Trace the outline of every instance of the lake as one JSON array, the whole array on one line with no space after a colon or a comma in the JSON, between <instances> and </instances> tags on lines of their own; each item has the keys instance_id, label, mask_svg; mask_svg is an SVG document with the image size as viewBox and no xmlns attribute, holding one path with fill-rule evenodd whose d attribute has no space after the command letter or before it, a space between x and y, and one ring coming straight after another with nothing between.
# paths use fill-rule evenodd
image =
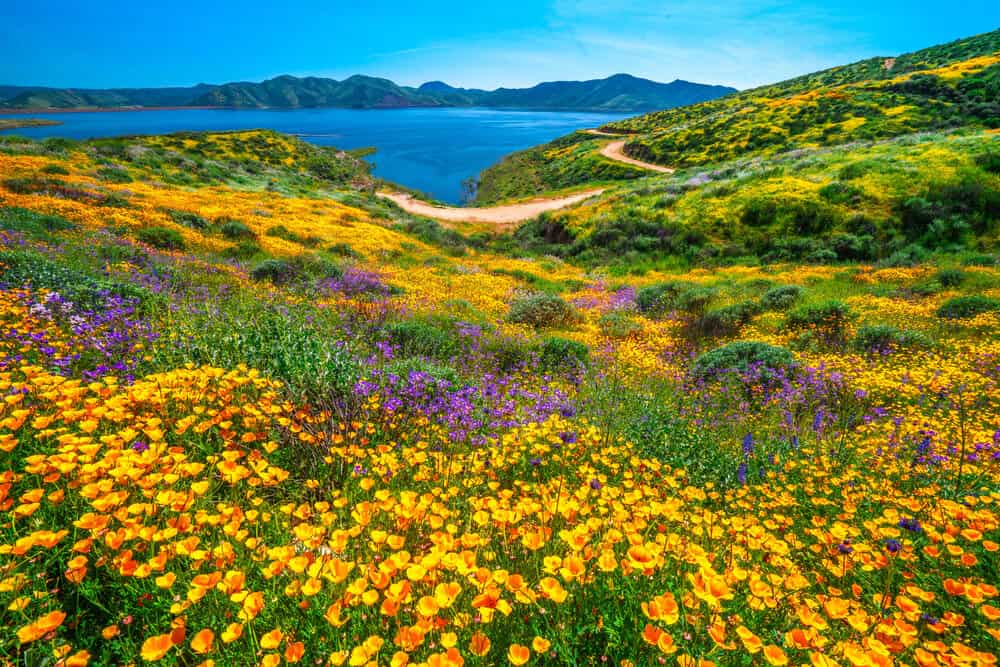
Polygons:
<instances>
[{"instance_id":1,"label":"lake","mask_svg":"<svg viewBox=\"0 0 1000 667\"><path fill-rule=\"evenodd\" d=\"M29 114L31 118L49 118L60 121L62 125L14 129L6 133L38 138L58 136L76 139L198 130L231 130L264 128L297 135L315 144L349 149L372 146L378 151L367 159L374 163L377 176L427 193L440 200L455 203L459 201L461 180L477 174L509 153L543 143L578 129L595 127L630 115L580 112L521 111L475 108L437 108L431 109L357 110L334 109L270 110L166 110Z\"/></svg>"}]
</instances>

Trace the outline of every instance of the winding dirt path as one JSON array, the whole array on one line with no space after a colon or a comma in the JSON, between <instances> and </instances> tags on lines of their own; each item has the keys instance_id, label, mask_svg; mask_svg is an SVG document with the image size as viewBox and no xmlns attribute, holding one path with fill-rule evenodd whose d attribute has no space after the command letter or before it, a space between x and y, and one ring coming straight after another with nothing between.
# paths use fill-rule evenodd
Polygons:
<instances>
[{"instance_id":1,"label":"winding dirt path","mask_svg":"<svg viewBox=\"0 0 1000 667\"><path fill-rule=\"evenodd\" d=\"M502 226L510 226L536 217L542 213L567 207L603 193L606 188L598 188L568 196L555 198L539 198L519 203L489 207L458 207L436 206L408 194L389 192L378 192L378 196L392 201L409 213L448 222L487 223ZM671 174L676 171L671 168L641 161L631 158L624 154L625 139L610 142L601 149L600 154L606 158L659 173ZM582 132L597 136L615 138L623 135L604 132L598 129L587 129Z\"/></svg>"},{"instance_id":2,"label":"winding dirt path","mask_svg":"<svg viewBox=\"0 0 1000 667\"><path fill-rule=\"evenodd\" d=\"M379 191L378 196L391 200L406 211L413 214L450 222L488 223L500 225L511 225L532 219L542 213L563 208L580 202L604 192L604 187L558 198L540 198L520 203L490 207L446 207L433 205L406 194Z\"/></svg>"},{"instance_id":3,"label":"winding dirt path","mask_svg":"<svg viewBox=\"0 0 1000 667\"><path fill-rule=\"evenodd\" d=\"M606 158L645 169L662 173L671 174L675 172L675 169L641 161L628 157L624 152L625 140L614 141L609 143L601 149L600 154Z\"/></svg>"}]
</instances>

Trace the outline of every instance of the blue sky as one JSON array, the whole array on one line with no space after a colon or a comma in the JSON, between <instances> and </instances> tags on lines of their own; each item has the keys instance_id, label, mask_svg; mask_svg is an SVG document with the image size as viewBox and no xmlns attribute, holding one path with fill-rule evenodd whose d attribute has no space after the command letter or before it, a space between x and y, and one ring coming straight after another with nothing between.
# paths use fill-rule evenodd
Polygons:
<instances>
[{"instance_id":1,"label":"blue sky","mask_svg":"<svg viewBox=\"0 0 1000 667\"><path fill-rule=\"evenodd\" d=\"M1000 4L994 0L825 1L739 0L726 1L514 0L491 1L361 0L215 2L211 0L103 0L4 0L0 2L0 83L87 87L184 85L262 79L284 73L342 78L355 73L386 77L411 86L434 78L469 87L524 86L547 80L599 78L621 71L665 82L678 78L745 88L876 55L893 55L1000 27Z\"/></svg>"}]
</instances>

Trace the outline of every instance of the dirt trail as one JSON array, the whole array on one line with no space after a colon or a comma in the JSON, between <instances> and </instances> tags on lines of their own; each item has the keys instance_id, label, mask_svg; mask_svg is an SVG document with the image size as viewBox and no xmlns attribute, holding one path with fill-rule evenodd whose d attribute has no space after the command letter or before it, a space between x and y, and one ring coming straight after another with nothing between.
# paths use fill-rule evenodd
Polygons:
<instances>
[{"instance_id":1,"label":"dirt trail","mask_svg":"<svg viewBox=\"0 0 1000 667\"><path fill-rule=\"evenodd\" d=\"M451 222L490 223L500 225L511 225L532 219L542 213L567 207L602 193L606 190L602 188L558 198L541 198L515 204L476 208L448 207L432 205L407 194L383 192L377 194L394 202L409 213Z\"/></svg>"},{"instance_id":2,"label":"dirt trail","mask_svg":"<svg viewBox=\"0 0 1000 667\"><path fill-rule=\"evenodd\" d=\"M624 152L625 140L610 142L599 151L601 155L610 159L635 166L662 173L671 174L675 172L675 169L641 161L628 157Z\"/></svg>"}]
</instances>

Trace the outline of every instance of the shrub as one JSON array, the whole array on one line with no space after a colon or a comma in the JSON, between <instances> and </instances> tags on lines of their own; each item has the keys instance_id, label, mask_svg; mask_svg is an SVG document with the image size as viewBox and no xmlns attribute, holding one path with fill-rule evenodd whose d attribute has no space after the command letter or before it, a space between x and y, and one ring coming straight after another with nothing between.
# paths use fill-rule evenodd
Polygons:
<instances>
[{"instance_id":1,"label":"shrub","mask_svg":"<svg viewBox=\"0 0 1000 667\"><path fill-rule=\"evenodd\" d=\"M443 360L449 360L458 352L459 344L455 333L432 323L418 320L409 320L389 324L384 331L387 342L399 347L400 356L419 356Z\"/></svg>"},{"instance_id":2,"label":"shrub","mask_svg":"<svg viewBox=\"0 0 1000 667\"><path fill-rule=\"evenodd\" d=\"M276 285L280 285L287 284L299 277L299 269L288 261L277 259L267 259L262 262L253 268L250 273L250 277L256 281L268 281Z\"/></svg>"},{"instance_id":3,"label":"shrub","mask_svg":"<svg viewBox=\"0 0 1000 667\"><path fill-rule=\"evenodd\" d=\"M543 341L540 352L540 361L543 368L551 370L576 370L586 365L589 359L589 348L584 344L577 341L556 337L548 337Z\"/></svg>"},{"instance_id":4,"label":"shrub","mask_svg":"<svg viewBox=\"0 0 1000 667\"><path fill-rule=\"evenodd\" d=\"M1000 174L1000 152L988 151L977 156L975 160L976 164L981 168L986 171L993 174Z\"/></svg>"},{"instance_id":5,"label":"shrub","mask_svg":"<svg viewBox=\"0 0 1000 667\"><path fill-rule=\"evenodd\" d=\"M859 203L863 194L862 190L854 186L839 182L831 182L820 189L818 194L825 200L833 204L854 205Z\"/></svg>"},{"instance_id":6,"label":"shrub","mask_svg":"<svg viewBox=\"0 0 1000 667\"><path fill-rule=\"evenodd\" d=\"M858 329L851 343L852 348L862 353L880 352L884 353L899 348L928 344L925 338L920 333L901 331L895 326L883 324L862 326Z\"/></svg>"},{"instance_id":7,"label":"shrub","mask_svg":"<svg viewBox=\"0 0 1000 667\"><path fill-rule=\"evenodd\" d=\"M692 374L697 378L703 378L729 371L745 372L754 366L772 370L787 370L793 368L795 363L792 353L784 348L757 341L736 341L707 352L697 358L692 367Z\"/></svg>"},{"instance_id":8,"label":"shrub","mask_svg":"<svg viewBox=\"0 0 1000 667\"><path fill-rule=\"evenodd\" d=\"M228 219L221 224L219 231L226 238L232 240L237 240L255 238L255 233L246 225L242 222L236 220Z\"/></svg>"},{"instance_id":9,"label":"shrub","mask_svg":"<svg viewBox=\"0 0 1000 667\"><path fill-rule=\"evenodd\" d=\"M769 289L761 298L760 305L763 310L774 311L785 311L793 305L804 295L805 291L802 287L795 285L781 285Z\"/></svg>"},{"instance_id":10,"label":"shrub","mask_svg":"<svg viewBox=\"0 0 1000 667\"><path fill-rule=\"evenodd\" d=\"M250 259L264 252L255 240L244 240L223 250L221 254L227 258L242 261Z\"/></svg>"},{"instance_id":11,"label":"shrub","mask_svg":"<svg viewBox=\"0 0 1000 667\"><path fill-rule=\"evenodd\" d=\"M611 311L601 316L597 323L602 334L607 337L615 339L623 339L635 334L639 333L642 329L641 325L633 319L626 313L619 311Z\"/></svg>"},{"instance_id":12,"label":"shrub","mask_svg":"<svg viewBox=\"0 0 1000 667\"><path fill-rule=\"evenodd\" d=\"M526 365L532 359L533 351L527 341L519 337L505 336L489 336L482 341L481 349L485 355L492 359L499 371L508 373Z\"/></svg>"},{"instance_id":13,"label":"shrub","mask_svg":"<svg viewBox=\"0 0 1000 667\"><path fill-rule=\"evenodd\" d=\"M636 301L640 311L652 317L664 315L672 309L675 299L680 292L689 286L690 284L676 281L669 281L652 285L639 290L636 296Z\"/></svg>"},{"instance_id":14,"label":"shrub","mask_svg":"<svg viewBox=\"0 0 1000 667\"><path fill-rule=\"evenodd\" d=\"M177 230L165 227L156 226L140 229L135 235L140 241L156 248L167 250L181 250L185 249L186 245L184 238Z\"/></svg>"},{"instance_id":15,"label":"shrub","mask_svg":"<svg viewBox=\"0 0 1000 667\"><path fill-rule=\"evenodd\" d=\"M16 231L24 233L30 236L45 237L50 233L74 229L75 225L61 216L44 214L18 207L2 207L0 211L0 228L11 231Z\"/></svg>"},{"instance_id":16,"label":"shrub","mask_svg":"<svg viewBox=\"0 0 1000 667\"><path fill-rule=\"evenodd\" d=\"M579 319L573 307L560 297L556 295L543 292L538 292L533 294L515 299L511 304L508 318L510 322L529 325L537 328L566 326L574 323Z\"/></svg>"},{"instance_id":17,"label":"shrub","mask_svg":"<svg viewBox=\"0 0 1000 667\"><path fill-rule=\"evenodd\" d=\"M901 249L896 251L879 263L879 267L886 268L909 267L919 264L927 259L929 255L928 251L918 244L910 244Z\"/></svg>"},{"instance_id":18,"label":"shrub","mask_svg":"<svg viewBox=\"0 0 1000 667\"><path fill-rule=\"evenodd\" d=\"M703 313L710 302L717 295L718 290L712 287L695 286L684 290L677 294L673 304L676 309L684 311L692 315L698 316Z\"/></svg>"},{"instance_id":19,"label":"shrub","mask_svg":"<svg viewBox=\"0 0 1000 667\"><path fill-rule=\"evenodd\" d=\"M966 277L966 273L959 269L952 268L939 270L935 276L937 282L944 287L956 287L962 284Z\"/></svg>"},{"instance_id":20,"label":"shrub","mask_svg":"<svg viewBox=\"0 0 1000 667\"><path fill-rule=\"evenodd\" d=\"M0 284L18 287L29 284L36 288L56 291L68 300L78 305L92 307L101 305L109 293L122 297L135 300L145 307L160 302L158 298L145 289L131 284L96 278L81 271L69 268L33 251L19 250L0 251Z\"/></svg>"},{"instance_id":21,"label":"shrub","mask_svg":"<svg viewBox=\"0 0 1000 667\"><path fill-rule=\"evenodd\" d=\"M189 211L168 209L164 212L176 223L196 230L207 230L210 226L210 222L201 216Z\"/></svg>"},{"instance_id":22,"label":"shrub","mask_svg":"<svg viewBox=\"0 0 1000 667\"><path fill-rule=\"evenodd\" d=\"M708 311L694 323L695 330L703 335L714 336L733 335L743 326L751 321L758 310L756 303L747 301Z\"/></svg>"},{"instance_id":23,"label":"shrub","mask_svg":"<svg viewBox=\"0 0 1000 667\"><path fill-rule=\"evenodd\" d=\"M128 183L134 181L126 169L119 167L103 167L97 170L97 175L104 181L115 183Z\"/></svg>"},{"instance_id":24,"label":"shrub","mask_svg":"<svg viewBox=\"0 0 1000 667\"><path fill-rule=\"evenodd\" d=\"M975 266L988 267L1000 265L1000 256L982 253L984 254L976 254L965 258L962 262L963 266Z\"/></svg>"},{"instance_id":25,"label":"shrub","mask_svg":"<svg viewBox=\"0 0 1000 667\"><path fill-rule=\"evenodd\" d=\"M354 259L358 259L362 256L347 243L337 243L331 245L326 248L326 252L341 257Z\"/></svg>"},{"instance_id":26,"label":"shrub","mask_svg":"<svg viewBox=\"0 0 1000 667\"><path fill-rule=\"evenodd\" d=\"M971 295L952 298L940 306L937 312L938 317L946 319L960 319L973 317L982 313L1000 311L1000 300L980 295Z\"/></svg>"},{"instance_id":27,"label":"shrub","mask_svg":"<svg viewBox=\"0 0 1000 667\"><path fill-rule=\"evenodd\" d=\"M69 175L70 171L64 167L60 165L54 164L48 164L40 170L43 173L53 175Z\"/></svg>"},{"instance_id":28,"label":"shrub","mask_svg":"<svg viewBox=\"0 0 1000 667\"><path fill-rule=\"evenodd\" d=\"M832 300L826 302L804 306L793 311L786 317L785 328L793 330L815 329L829 336L840 336L851 318L851 311L847 305L839 301Z\"/></svg>"},{"instance_id":29,"label":"shrub","mask_svg":"<svg viewBox=\"0 0 1000 667\"><path fill-rule=\"evenodd\" d=\"M303 236L292 231L282 225L277 225L269 228L265 233L269 236L279 238L311 248L317 246L321 243L321 239L315 236Z\"/></svg>"}]
</instances>

